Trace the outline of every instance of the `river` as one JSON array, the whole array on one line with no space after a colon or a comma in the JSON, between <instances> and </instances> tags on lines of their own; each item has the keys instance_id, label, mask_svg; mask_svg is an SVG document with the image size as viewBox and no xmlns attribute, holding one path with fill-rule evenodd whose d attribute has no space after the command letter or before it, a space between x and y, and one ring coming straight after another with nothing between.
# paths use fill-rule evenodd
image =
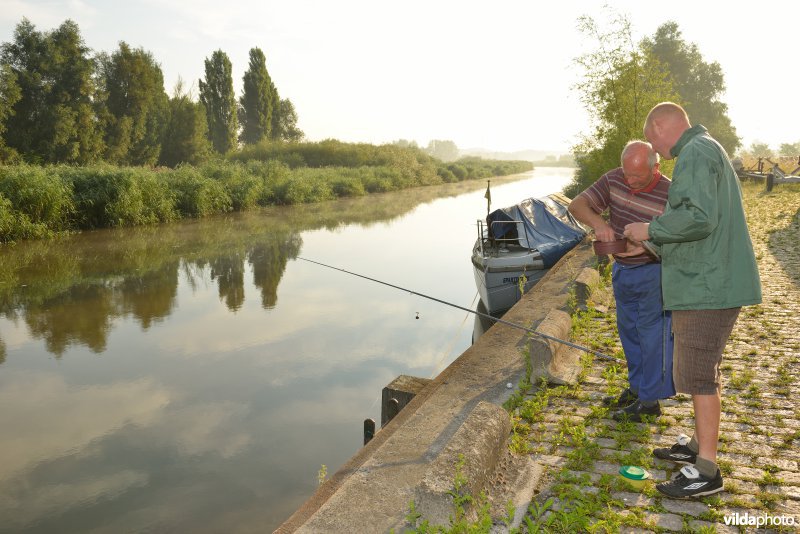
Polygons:
<instances>
[{"instance_id":1,"label":"river","mask_svg":"<svg viewBox=\"0 0 800 534\"><path fill-rule=\"evenodd\" d=\"M320 477L332 474L361 447L363 419L380 420L380 390L400 374L433 378L471 344L474 317L464 311L299 259L313 259L474 310L478 301L469 256L477 233L475 220L486 215L485 181L473 181L289 208L277 208L155 227L88 232L56 240L0 246L0 532L271 532L313 493ZM492 209L560 190L568 183L574 169L542 168L524 175L492 179Z\"/></svg>"}]
</instances>

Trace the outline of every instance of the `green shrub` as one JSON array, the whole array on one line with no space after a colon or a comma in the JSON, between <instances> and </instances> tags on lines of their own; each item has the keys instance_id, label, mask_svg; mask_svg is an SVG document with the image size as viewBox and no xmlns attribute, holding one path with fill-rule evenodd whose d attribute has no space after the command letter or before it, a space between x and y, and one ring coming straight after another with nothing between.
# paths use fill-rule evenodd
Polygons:
<instances>
[{"instance_id":1,"label":"green shrub","mask_svg":"<svg viewBox=\"0 0 800 534\"><path fill-rule=\"evenodd\" d=\"M232 210L232 201L223 184L215 179L204 176L194 167L183 164L169 174L168 181L176 197L176 208L184 217L201 217L219 213L225 213Z\"/></svg>"},{"instance_id":2,"label":"green shrub","mask_svg":"<svg viewBox=\"0 0 800 534\"><path fill-rule=\"evenodd\" d=\"M62 230L66 228L74 208L71 189L51 167L41 167L30 165L19 165L17 166L0 166L0 191L11 203L15 211L25 215L25 219L34 224L40 224L54 231Z\"/></svg>"},{"instance_id":3,"label":"green shrub","mask_svg":"<svg viewBox=\"0 0 800 534\"><path fill-rule=\"evenodd\" d=\"M275 193L278 204L290 205L328 200L335 198L329 180L325 179L326 170L312 169L305 168L292 171L286 178L276 185ZM327 171L328 176L332 171Z\"/></svg>"},{"instance_id":4,"label":"green shrub","mask_svg":"<svg viewBox=\"0 0 800 534\"><path fill-rule=\"evenodd\" d=\"M11 242L23 239L39 239L53 236L53 232L43 223L35 223L31 221L27 214L18 212L14 209L12 202L0 193L0 243L5 242Z\"/></svg>"},{"instance_id":5,"label":"green shrub","mask_svg":"<svg viewBox=\"0 0 800 534\"><path fill-rule=\"evenodd\" d=\"M448 164L448 169L457 179L459 181L465 180L467 177L467 170L461 165L454 163L449 165Z\"/></svg>"},{"instance_id":6,"label":"green shrub","mask_svg":"<svg viewBox=\"0 0 800 534\"><path fill-rule=\"evenodd\" d=\"M98 165L98 166L74 168L63 168L62 176L72 186L77 215L76 222L80 228L121 227L153 224L173 220L178 216L175 207L175 196L168 186L167 180L144 168Z\"/></svg>"},{"instance_id":7,"label":"green shrub","mask_svg":"<svg viewBox=\"0 0 800 534\"><path fill-rule=\"evenodd\" d=\"M125 187L124 180L120 180L115 167L109 166L99 166L91 168L83 168L79 167L62 169L62 176L72 187L76 211L75 221L77 226L85 229L112 226L107 209L109 205L117 200L120 195L120 189Z\"/></svg>"},{"instance_id":8,"label":"green shrub","mask_svg":"<svg viewBox=\"0 0 800 534\"><path fill-rule=\"evenodd\" d=\"M250 209L257 205L258 201L262 196L264 184L262 180L248 172L246 166L233 162L222 162L208 164L201 167L201 171L205 176L210 177L222 183L232 202L233 211L242 211Z\"/></svg>"},{"instance_id":9,"label":"green shrub","mask_svg":"<svg viewBox=\"0 0 800 534\"><path fill-rule=\"evenodd\" d=\"M261 193L257 203L262 206L272 205L278 203L278 197L276 191L278 184L282 184L286 182L291 172L288 166L280 161L276 160L264 161L252 160L247 163L246 168L248 173L258 178L261 182Z\"/></svg>"},{"instance_id":10,"label":"green shrub","mask_svg":"<svg viewBox=\"0 0 800 534\"><path fill-rule=\"evenodd\" d=\"M333 193L337 197L351 197L362 196L366 194L366 190L362 181L358 176L339 176L332 179L331 185Z\"/></svg>"},{"instance_id":11,"label":"green shrub","mask_svg":"<svg viewBox=\"0 0 800 534\"><path fill-rule=\"evenodd\" d=\"M85 167L20 165L0 166L0 241L50 236L61 230L143 225L172 221L180 217L199 217L236 210L248 210L258 205L295 204L324 201L339 197L348 197L489 176L516 173L532 168L531 163L518 161L504 162L469 158L447 165L416 148L386 145L353 144L332 140L316 143L288 143L264 141L197 167L184 165L174 169L123 167L102 164Z\"/></svg>"},{"instance_id":12,"label":"green shrub","mask_svg":"<svg viewBox=\"0 0 800 534\"><path fill-rule=\"evenodd\" d=\"M393 190L393 186L390 178L383 176L379 176L375 174L370 174L362 179L365 190L369 193L373 193L388 192Z\"/></svg>"},{"instance_id":13,"label":"green shrub","mask_svg":"<svg viewBox=\"0 0 800 534\"><path fill-rule=\"evenodd\" d=\"M133 168L130 176L141 192L143 207L138 224L153 224L171 222L181 217L176 207L177 194L170 186L169 177L170 170L151 170L143 168Z\"/></svg>"}]
</instances>

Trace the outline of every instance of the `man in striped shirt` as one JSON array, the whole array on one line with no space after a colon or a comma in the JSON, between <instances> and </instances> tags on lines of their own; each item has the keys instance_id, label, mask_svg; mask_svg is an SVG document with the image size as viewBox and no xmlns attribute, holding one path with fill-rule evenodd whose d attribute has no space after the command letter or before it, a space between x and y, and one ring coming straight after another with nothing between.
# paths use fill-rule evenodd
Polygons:
<instances>
[{"instance_id":1,"label":"man in striped shirt","mask_svg":"<svg viewBox=\"0 0 800 534\"><path fill-rule=\"evenodd\" d=\"M663 310L661 288L661 267L657 258L647 253L641 245L635 245L629 241L627 252L613 255L612 282L616 302L618 331L627 362L629 386L619 397L604 398L604 404L620 409L614 413L614 419L640 422L643 415L659 416L661 412L658 400L675 394L672 373L672 345L670 314ZM622 151L621 166L606 173L571 202L569 210L578 220L592 227L598 241L612 241L623 237L625 225L635 222L648 222L663 213L667 202L670 180L659 172L658 155L649 143L631 140ZM602 215L607 209L610 215L607 222Z\"/></svg>"}]
</instances>

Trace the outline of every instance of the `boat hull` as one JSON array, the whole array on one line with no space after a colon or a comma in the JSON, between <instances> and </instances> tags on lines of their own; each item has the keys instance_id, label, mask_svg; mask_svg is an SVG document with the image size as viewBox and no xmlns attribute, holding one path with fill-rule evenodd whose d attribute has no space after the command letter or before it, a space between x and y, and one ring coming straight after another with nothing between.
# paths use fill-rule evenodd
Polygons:
<instances>
[{"instance_id":1,"label":"boat hull","mask_svg":"<svg viewBox=\"0 0 800 534\"><path fill-rule=\"evenodd\" d=\"M472 257L473 270L475 281L481 300L490 315L497 315L511 308L521 297L523 293L527 291L546 274L547 270L543 268L543 263L536 251L505 251L493 255L489 253L481 254L477 242ZM520 280L525 275L526 281L521 285Z\"/></svg>"},{"instance_id":2,"label":"boat hull","mask_svg":"<svg viewBox=\"0 0 800 534\"><path fill-rule=\"evenodd\" d=\"M496 210L488 214L485 221L478 220L478 237L473 248L472 261L476 285L482 301L491 315L496 315L511 308L521 297L523 293L536 284L557 261L585 237L587 231L568 211L569 199L558 192L539 199L526 199L514 206Z\"/></svg>"}]
</instances>

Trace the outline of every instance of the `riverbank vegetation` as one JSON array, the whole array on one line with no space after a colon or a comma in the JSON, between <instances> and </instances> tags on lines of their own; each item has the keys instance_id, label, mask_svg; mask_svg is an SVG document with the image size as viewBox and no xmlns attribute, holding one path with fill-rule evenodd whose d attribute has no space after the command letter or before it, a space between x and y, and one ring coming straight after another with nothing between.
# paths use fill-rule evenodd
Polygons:
<instances>
[{"instance_id":1,"label":"riverbank vegetation","mask_svg":"<svg viewBox=\"0 0 800 534\"><path fill-rule=\"evenodd\" d=\"M272 205L291 205L398 190L408 188L519 173L533 168L529 162L489 161L470 157L446 165L418 150L386 145L351 144L330 140L319 143L261 143L248 152L234 154L229 159L215 160L197 166L183 165L173 168L128 167L103 164L81 166L55 165L43 166L24 164L0 167L0 241L47 238L61 232L96 228L134 226L169 222L188 217L199 217Z\"/></svg>"},{"instance_id":2,"label":"riverbank vegetation","mask_svg":"<svg viewBox=\"0 0 800 534\"><path fill-rule=\"evenodd\" d=\"M77 24L68 20L52 31L39 31L25 18L16 27L12 41L0 45L0 242L49 237L61 232L98 228L146 225L275 205L293 205L522 172L532 169L530 162L482 160L470 157L448 162L435 156L454 143L432 140L434 151L400 143L378 146L335 141L303 142L304 134L297 126L297 114L290 100L281 97L267 70L265 54L258 48L251 49L240 98L234 94L231 63L225 51L218 50L205 60L205 78L199 81L198 100L178 82L171 98L165 92L162 70L150 52L121 42L117 51L94 53L84 44Z\"/></svg>"}]
</instances>

